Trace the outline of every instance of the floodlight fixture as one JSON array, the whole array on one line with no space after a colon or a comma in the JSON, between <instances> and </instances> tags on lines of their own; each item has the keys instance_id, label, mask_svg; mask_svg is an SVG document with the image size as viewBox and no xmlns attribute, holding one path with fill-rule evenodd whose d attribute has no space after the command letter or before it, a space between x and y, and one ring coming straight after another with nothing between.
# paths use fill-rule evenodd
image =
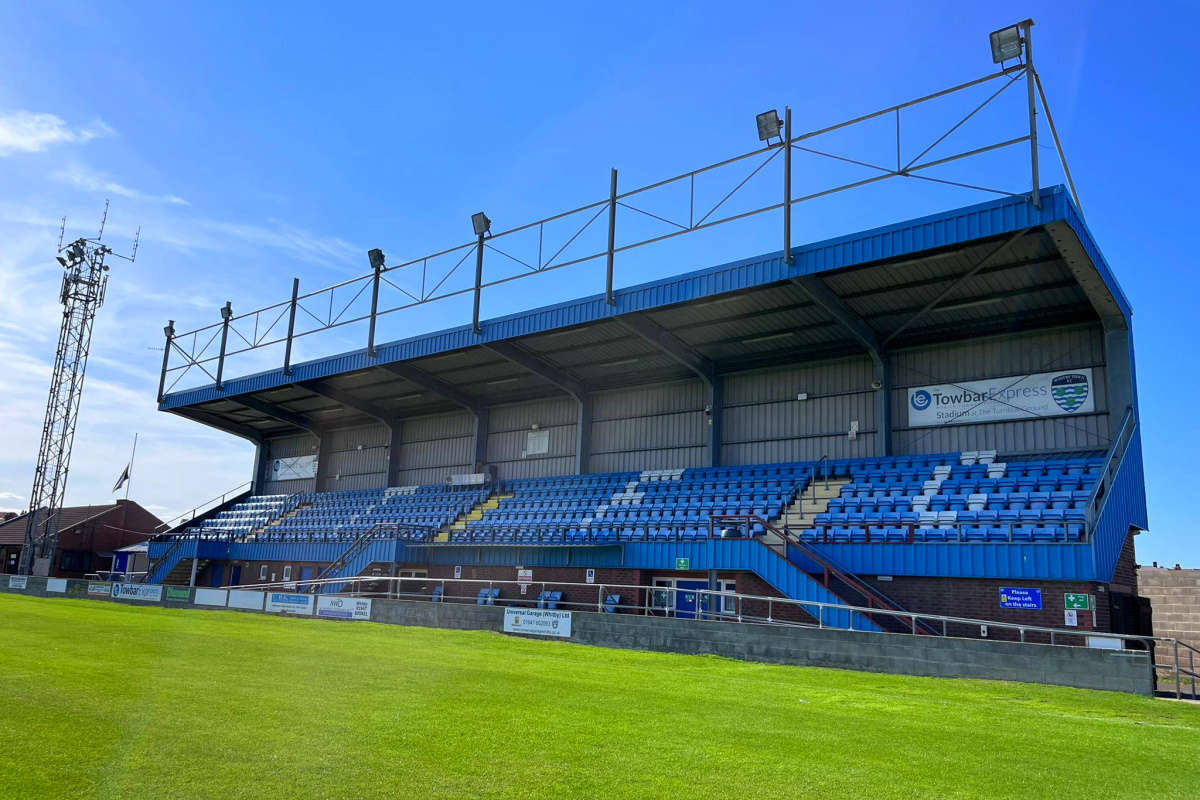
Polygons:
<instances>
[{"instance_id":1,"label":"floodlight fixture","mask_svg":"<svg viewBox=\"0 0 1200 800\"><path fill-rule=\"evenodd\" d=\"M172 319L163 329L165 335L168 339L173 337L175 332L173 321Z\"/></svg>"},{"instance_id":2,"label":"floodlight fixture","mask_svg":"<svg viewBox=\"0 0 1200 800\"><path fill-rule=\"evenodd\" d=\"M1024 41L1021 32L1021 27L1030 23L1018 23L992 32L989 37L993 62L999 64L1014 58L1019 59L1022 53Z\"/></svg>"},{"instance_id":3,"label":"floodlight fixture","mask_svg":"<svg viewBox=\"0 0 1200 800\"><path fill-rule=\"evenodd\" d=\"M62 267L67 268L70 266L69 262L60 255L55 257Z\"/></svg>"},{"instance_id":4,"label":"floodlight fixture","mask_svg":"<svg viewBox=\"0 0 1200 800\"><path fill-rule=\"evenodd\" d=\"M472 215L471 219L474 231L476 235L482 237L490 233L491 220L487 217L485 213L481 211Z\"/></svg>"},{"instance_id":5,"label":"floodlight fixture","mask_svg":"<svg viewBox=\"0 0 1200 800\"><path fill-rule=\"evenodd\" d=\"M228 320L232 318L233 314L231 305L231 301L227 301L227 303L220 309L220 313L223 320Z\"/></svg>"},{"instance_id":6,"label":"floodlight fixture","mask_svg":"<svg viewBox=\"0 0 1200 800\"><path fill-rule=\"evenodd\" d=\"M772 139L779 136L782 128L782 124L777 110L773 109L761 113L756 116L756 121L759 140L768 142Z\"/></svg>"},{"instance_id":7,"label":"floodlight fixture","mask_svg":"<svg viewBox=\"0 0 1200 800\"><path fill-rule=\"evenodd\" d=\"M368 251L368 256L372 269L377 270L383 269L385 265L385 257L383 251L377 247Z\"/></svg>"}]
</instances>

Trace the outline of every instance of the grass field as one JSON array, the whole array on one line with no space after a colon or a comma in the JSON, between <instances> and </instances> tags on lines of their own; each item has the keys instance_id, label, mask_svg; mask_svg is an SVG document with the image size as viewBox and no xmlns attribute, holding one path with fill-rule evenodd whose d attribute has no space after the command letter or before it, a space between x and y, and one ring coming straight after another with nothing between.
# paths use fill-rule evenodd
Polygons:
<instances>
[{"instance_id":1,"label":"grass field","mask_svg":"<svg viewBox=\"0 0 1200 800\"><path fill-rule=\"evenodd\" d=\"M482 632L460 632L219 612L176 610L0 594L0 796L25 798L344 797L705 797L770 798L823 797L1200 798L1200 707L1125 695L1005 683L912 678L743 663L724 659L610 650Z\"/></svg>"}]
</instances>

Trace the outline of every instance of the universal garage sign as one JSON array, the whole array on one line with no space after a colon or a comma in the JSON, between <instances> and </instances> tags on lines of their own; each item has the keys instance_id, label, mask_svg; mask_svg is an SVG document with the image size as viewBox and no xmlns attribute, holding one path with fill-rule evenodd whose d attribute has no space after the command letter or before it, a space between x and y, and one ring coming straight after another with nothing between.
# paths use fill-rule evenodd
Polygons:
<instances>
[{"instance_id":1,"label":"universal garage sign","mask_svg":"<svg viewBox=\"0 0 1200 800\"><path fill-rule=\"evenodd\" d=\"M964 422L983 422L1083 414L1095 411L1092 369L1083 369L908 388L909 426L914 427L940 425Z\"/></svg>"}]
</instances>

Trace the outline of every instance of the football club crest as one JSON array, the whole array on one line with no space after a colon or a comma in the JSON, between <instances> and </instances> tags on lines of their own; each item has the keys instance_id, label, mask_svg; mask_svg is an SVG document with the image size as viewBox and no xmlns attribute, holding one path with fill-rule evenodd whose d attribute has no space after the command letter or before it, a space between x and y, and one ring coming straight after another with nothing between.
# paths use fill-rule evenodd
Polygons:
<instances>
[{"instance_id":1,"label":"football club crest","mask_svg":"<svg viewBox=\"0 0 1200 800\"><path fill-rule=\"evenodd\" d=\"M1056 376L1051 383L1051 395L1056 404L1066 412L1071 413L1077 410L1086 402L1089 392L1089 382L1086 375L1075 373Z\"/></svg>"}]
</instances>

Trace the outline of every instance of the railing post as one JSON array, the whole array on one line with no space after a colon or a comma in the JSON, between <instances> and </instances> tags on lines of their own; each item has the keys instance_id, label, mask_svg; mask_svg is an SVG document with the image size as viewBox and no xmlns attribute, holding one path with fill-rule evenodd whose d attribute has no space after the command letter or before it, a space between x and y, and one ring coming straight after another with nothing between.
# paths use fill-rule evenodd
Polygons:
<instances>
[{"instance_id":1,"label":"railing post","mask_svg":"<svg viewBox=\"0 0 1200 800\"><path fill-rule=\"evenodd\" d=\"M608 228L605 301L609 306L614 305L615 301L613 293L614 273L615 233L617 202L617 171L614 167L611 171L608 219Z\"/></svg>"},{"instance_id":2,"label":"railing post","mask_svg":"<svg viewBox=\"0 0 1200 800\"><path fill-rule=\"evenodd\" d=\"M299 277L293 279L292 293L289 310L289 319L288 324L284 358L284 372L287 376L291 374L291 357L294 334L294 329L298 299Z\"/></svg>"},{"instance_id":3,"label":"railing post","mask_svg":"<svg viewBox=\"0 0 1200 800\"><path fill-rule=\"evenodd\" d=\"M220 311L222 318L222 328L220 348L215 384L218 390L223 390L223 372L227 343L227 337L232 314L231 301L227 301L225 305Z\"/></svg>"},{"instance_id":4,"label":"railing post","mask_svg":"<svg viewBox=\"0 0 1200 800\"><path fill-rule=\"evenodd\" d=\"M783 241L784 261L789 266L795 264L791 246L792 200L791 180L792 176L792 115L790 107L785 107L784 134L783 142L784 152L784 178Z\"/></svg>"},{"instance_id":5,"label":"railing post","mask_svg":"<svg viewBox=\"0 0 1200 800\"><path fill-rule=\"evenodd\" d=\"M382 252L380 260L373 262L373 276L371 306L369 321L368 340L368 356L374 358L376 354L375 345L375 338L380 281L382 265Z\"/></svg>"},{"instance_id":6,"label":"railing post","mask_svg":"<svg viewBox=\"0 0 1200 800\"><path fill-rule=\"evenodd\" d=\"M164 328L165 340L164 350L157 397L157 402L162 403L165 390L165 384L170 352L175 331L173 320L169 320L167 326Z\"/></svg>"},{"instance_id":7,"label":"railing post","mask_svg":"<svg viewBox=\"0 0 1200 800\"><path fill-rule=\"evenodd\" d=\"M1176 699L1181 699L1182 694L1181 689L1180 661L1179 654L1179 643L1178 639L1174 639L1174 662L1176 685Z\"/></svg>"},{"instance_id":8,"label":"railing post","mask_svg":"<svg viewBox=\"0 0 1200 800\"><path fill-rule=\"evenodd\" d=\"M1026 62L1025 77L1027 84L1028 108L1031 166L1031 198L1035 208L1041 209L1040 192L1039 159L1037 136L1036 103L1036 92L1031 31L1032 25L1032 20L1027 20L1021 24L1024 33Z\"/></svg>"},{"instance_id":9,"label":"railing post","mask_svg":"<svg viewBox=\"0 0 1200 800\"><path fill-rule=\"evenodd\" d=\"M478 236L476 262L476 268L474 290L473 315L472 329L476 333L481 333L481 328L479 322L483 267L483 258L485 234L481 232Z\"/></svg>"}]
</instances>

